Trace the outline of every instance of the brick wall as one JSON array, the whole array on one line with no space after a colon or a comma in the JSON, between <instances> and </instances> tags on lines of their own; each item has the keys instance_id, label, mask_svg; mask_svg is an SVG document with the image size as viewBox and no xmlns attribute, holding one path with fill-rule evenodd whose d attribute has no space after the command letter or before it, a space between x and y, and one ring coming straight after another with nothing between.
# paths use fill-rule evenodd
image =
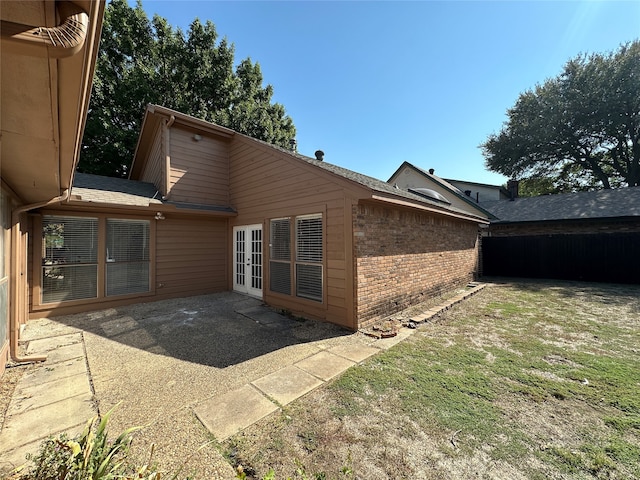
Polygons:
<instances>
[{"instance_id":1,"label":"brick wall","mask_svg":"<svg viewBox=\"0 0 640 480\"><path fill-rule=\"evenodd\" d=\"M354 234L354 253L356 261L357 294L356 305L359 327L389 316L412 305L426 300L431 296L467 283L476 277L478 262L478 227L475 223L439 216L371 205L356 205L353 212Z\"/></svg>"}]
</instances>

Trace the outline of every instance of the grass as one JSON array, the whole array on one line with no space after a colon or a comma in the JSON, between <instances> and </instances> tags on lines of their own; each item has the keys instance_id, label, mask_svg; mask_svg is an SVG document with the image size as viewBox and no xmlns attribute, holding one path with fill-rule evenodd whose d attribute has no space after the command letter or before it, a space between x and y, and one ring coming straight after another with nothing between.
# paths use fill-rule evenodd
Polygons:
<instances>
[{"instance_id":1,"label":"grass","mask_svg":"<svg viewBox=\"0 0 640 480\"><path fill-rule=\"evenodd\" d=\"M366 478L463 478L492 471L495 478L640 478L640 288L589 284L532 282L489 288L445 314L439 322L425 325L415 336L342 375L328 387L283 410L288 422L270 419L242 434L242 455L259 472L272 467L283 476L292 470L291 457L320 471L337 472L347 454L352 455L354 475Z\"/></svg>"}]
</instances>

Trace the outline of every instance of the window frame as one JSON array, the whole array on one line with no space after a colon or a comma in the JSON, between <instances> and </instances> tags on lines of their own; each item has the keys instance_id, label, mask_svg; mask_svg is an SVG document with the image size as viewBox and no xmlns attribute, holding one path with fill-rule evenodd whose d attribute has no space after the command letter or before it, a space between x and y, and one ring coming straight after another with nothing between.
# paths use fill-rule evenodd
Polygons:
<instances>
[{"instance_id":1,"label":"window frame","mask_svg":"<svg viewBox=\"0 0 640 480\"><path fill-rule=\"evenodd\" d=\"M151 216L134 215L110 213L81 212L77 211L72 212L61 210L46 210L34 216L32 225L33 233L32 237L33 251L30 270L33 281L31 291L31 310L36 311L48 310L59 307L70 307L77 305L98 304L130 298L156 296L155 274L156 264L156 223ZM98 279L97 296L93 298L42 303L42 278L41 274L42 256L44 246L42 237L44 216L77 217L89 217L98 219ZM129 220L148 221L149 226L148 247L149 278L148 291L106 296L107 256L107 219L118 220Z\"/></svg>"},{"instance_id":2,"label":"window frame","mask_svg":"<svg viewBox=\"0 0 640 480\"><path fill-rule=\"evenodd\" d=\"M295 296L299 298L303 298L318 302L323 302L324 296L324 236L323 214L297 215L295 219L294 276ZM319 294L307 293L304 291L304 287L301 283L301 276L299 266L310 271L308 267L314 270L319 268L320 278ZM307 239L301 239L300 235L301 223L310 220L319 220L319 238L316 232L308 232ZM319 261L313 259L313 256L321 258ZM305 240L305 243L301 245L301 240ZM317 229L317 226L312 228Z\"/></svg>"},{"instance_id":3,"label":"window frame","mask_svg":"<svg viewBox=\"0 0 640 480\"><path fill-rule=\"evenodd\" d=\"M315 212L284 217L269 218L269 294L286 296L297 301L308 302L314 305L326 305L326 212L316 210ZM288 221L288 231L289 235L288 256L287 260L273 257L274 249L273 222L279 222L284 220ZM314 253L321 260L315 261L310 257L304 257L310 252L301 250L301 245L299 235L300 222L307 220L316 220L319 219L319 235L304 247L313 247ZM320 283L317 294L304 292L300 284L301 277L299 268L319 268L319 275ZM290 280L288 293L278 290L273 290L272 282L274 273L272 269L274 264L287 265Z\"/></svg>"}]
</instances>

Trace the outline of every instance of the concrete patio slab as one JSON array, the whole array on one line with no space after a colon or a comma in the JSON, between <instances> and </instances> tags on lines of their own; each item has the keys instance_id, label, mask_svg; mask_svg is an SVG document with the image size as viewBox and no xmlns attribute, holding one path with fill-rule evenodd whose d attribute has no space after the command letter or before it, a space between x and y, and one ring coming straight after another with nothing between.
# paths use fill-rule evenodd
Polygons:
<instances>
[{"instance_id":1,"label":"concrete patio slab","mask_svg":"<svg viewBox=\"0 0 640 480\"><path fill-rule=\"evenodd\" d=\"M81 341L77 343L67 344L63 344L63 346L55 347L55 340L48 345L37 345L37 348L32 348L32 343L39 342L44 342L44 340L36 340L38 341L31 342L27 351L27 355L38 354L43 354L47 356L47 364L50 365L70 360L76 358L84 358L85 354L83 345Z\"/></svg>"},{"instance_id":2,"label":"concrete patio slab","mask_svg":"<svg viewBox=\"0 0 640 480\"><path fill-rule=\"evenodd\" d=\"M12 399L11 408L8 413L12 415L26 412L35 408L49 405L63 400L67 398L75 397L90 392L91 388L86 370L73 376L69 376L52 381L29 385L22 383L15 389Z\"/></svg>"},{"instance_id":3,"label":"concrete patio slab","mask_svg":"<svg viewBox=\"0 0 640 480\"><path fill-rule=\"evenodd\" d=\"M294 365L303 370L325 381L327 381L342 373L350 367L356 364L355 362L326 351L322 351L294 364Z\"/></svg>"},{"instance_id":4,"label":"concrete patio slab","mask_svg":"<svg viewBox=\"0 0 640 480\"><path fill-rule=\"evenodd\" d=\"M300 397L321 385L323 382L314 376L306 372L295 366L291 365L277 371L252 382L253 385L268 396L272 398L281 405L285 405Z\"/></svg>"},{"instance_id":5,"label":"concrete patio slab","mask_svg":"<svg viewBox=\"0 0 640 480\"><path fill-rule=\"evenodd\" d=\"M253 387L248 384L238 389L227 393L221 396L212 398L194 408L194 413L202 423L219 441L223 441L243 429L249 426L268 415L278 410L278 406L269 400Z\"/></svg>"},{"instance_id":6,"label":"concrete patio slab","mask_svg":"<svg viewBox=\"0 0 640 480\"><path fill-rule=\"evenodd\" d=\"M86 361L84 357L79 357L63 362L52 364L49 359L41 364L43 366L26 374L21 378L20 386L28 387L43 384L63 378L70 377L82 373L86 373Z\"/></svg>"},{"instance_id":7,"label":"concrete patio slab","mask_svg":"<svg viewBox=\"0 0 640 480\"><path fill-rule=\"evenodd\" d=\"M96 414L93 403L93 397L88 393L67 399L14 415L13 416L11 404L7 414L5 424L0 435L0 445L9 445L20 446L39 441L50 435L70 430L85 425L88 419L92 418Z\"/></svg>"},{"instance_id":8,"label":"concrete patio slab","mask_svg":"<svg viewBox=\"0 0 640 480\"><path fill-rule=\"evenodd\" d=\"M380 352L380 349L364 345L337 345L327 350L330 352L348 359L354 362L359 363L368 358Z\"/></svg>"},{"instance_id":9,"label":"concrete patio slab","mask_svg":"<svg viewBox=\"0 0 640 480\"><path fill-rule=\"evenodd\" d=\"M48 338L75 333L80 333L80 330L74 327L68 326L47 318L42 318L29 321L28 328L24 328L20 336L20 342L27 342L43 338Z\"/></svg>"},{"instance_id":10,"label":"concrete patio slab","mask_svg":"<svg viewBox=\"0 0 640 480\"><path fill-rule=\"evenodd\" d=\"M34 353L44 354L55 350L57 358L61 360L65 359L62 355L66 353L58 351L63 347L67 347L82 344L82 337L81 333L71 333L73 334L68 334L33 340L29 341L27 352L28 356ZM69 351L66 358L72 358L85 355L83 349L79 356Z\"/></svg>"}]
</instances>

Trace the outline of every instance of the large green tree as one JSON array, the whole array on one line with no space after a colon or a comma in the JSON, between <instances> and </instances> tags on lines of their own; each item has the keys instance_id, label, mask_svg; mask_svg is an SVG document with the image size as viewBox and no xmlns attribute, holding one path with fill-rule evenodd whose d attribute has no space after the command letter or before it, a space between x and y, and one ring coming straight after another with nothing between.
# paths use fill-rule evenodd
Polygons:
<instances>
[{"instance_id":1,"label":"large green tree","mask_svg":"<svg viewBox=\"0 0 640 480\"><path fill-rule=\"evenodd\" d=\"M508 118L499 133L490 135L481 147L488 169L514 178L535 180L537 185L548 183L551 191L570 191L640 185L640 40L621 45L615 52L604 54L581 55L567 62L561 74L521 94L514 105L507 113Z\"/></svg>"},{"instance_id":2,"label":"large green tree","mask_svg":"<svg viewBox=\"0 0 640 480\"><path fill-rule=\"evenodd\" d=\"M296 132L292 119L287 115L283 106L272 101L273 89L271 85L264 86L260 65L246 58L234 68L234 47L225 39L219 40L214 24L209 21L203 24L195 18L186 33L169 25L166 19L155 15L150 21L139 2L133 8L124 0L111 0L106 8L99 54L97 61L92 94L78 170L82 172L113 176L126 177L132 160L145 107L149 103L156 103L199 118L216 123L276 145L288 147Z\"/></svg>"}]
</instances>

